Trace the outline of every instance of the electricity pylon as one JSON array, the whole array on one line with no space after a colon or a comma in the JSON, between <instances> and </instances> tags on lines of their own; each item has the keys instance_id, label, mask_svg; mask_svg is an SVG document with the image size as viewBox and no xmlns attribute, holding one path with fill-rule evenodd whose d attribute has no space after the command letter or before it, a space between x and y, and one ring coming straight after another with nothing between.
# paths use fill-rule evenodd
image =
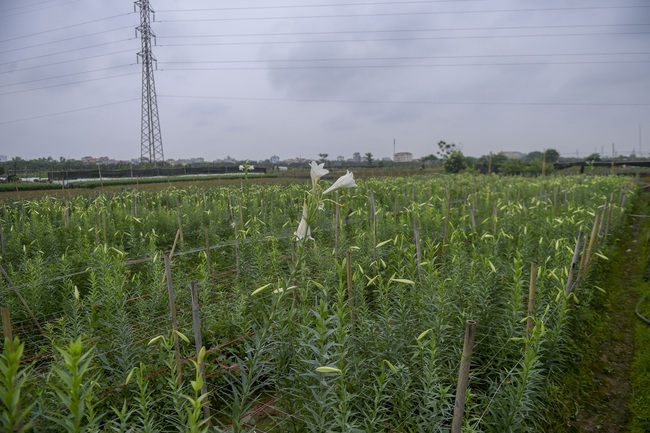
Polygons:
<instances>
[{"instance_id":1,"label":"electricity pylon","mask_svg":"<svg viewBox=\"0 0 650 433\"><path fill-rule=\"evenodd\" d=\"M134 2L135 6L139 7L140 11L140 24L136 29L136 33L139 32L141 37L141 52L138 53L138 58L142 60L142 97L141 120L141 162L149 162L155 165L164 164L164 158L157 102L154 78L154 71L153 64L156 60L152 51L151 39L156 37L150 26L150 17L154 12L149 3L149 0L139 0Z\"/></svg>"}]
</instances>

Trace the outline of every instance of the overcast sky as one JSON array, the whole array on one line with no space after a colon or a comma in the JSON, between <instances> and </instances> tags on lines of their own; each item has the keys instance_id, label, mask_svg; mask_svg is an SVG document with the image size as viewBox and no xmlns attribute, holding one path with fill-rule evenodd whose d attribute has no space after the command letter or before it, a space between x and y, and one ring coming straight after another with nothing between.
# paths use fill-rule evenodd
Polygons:
<instances>
[{"instance_id":1,"label":"overcast sky","mask_svg":"<svg viewBox=\"0 0 650 433\"><path fill-rule=\"evenodd\" d=\"M596 151L610 156L614 143L618 154L650 154L650 3L646 0L454 0L450 1L290 0L150 0L156 16L150 27L157 36L154 51L157 62L155 81L165 159L203 157L209 160L226 158L261 160L277 154L280 158L317 158L319 153L350 158L353 152L370 152L377 158L392 156L393 150L413 152L415 158L436 152L438 140L456 143L466 155L478 156L498 151L531 151L554 147L564 156L585 156ZM141 19L131 0L0 0L0 154L13 158L107 156L118 160L140 157L141 87L140 40L134 31Z\"/></svg>"}]
</instances>

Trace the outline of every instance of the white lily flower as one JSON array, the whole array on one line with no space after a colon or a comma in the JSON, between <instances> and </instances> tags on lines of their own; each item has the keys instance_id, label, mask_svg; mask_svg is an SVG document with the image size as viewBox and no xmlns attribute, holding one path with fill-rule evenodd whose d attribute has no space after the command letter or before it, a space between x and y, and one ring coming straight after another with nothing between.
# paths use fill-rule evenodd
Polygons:
<instances>
[{"instance_id":1,"label":"white lily flower","mask_svg":"<svg viewBox=\"0 0 650 433\"><path fill-rule=\"evenodd\" d=\"M244 170L244 166L243 165L239 165L239 170L242 171Z\"/></svg>"},{"instance_id":2,"label":"white lily flower","mask_svg":"<svg viewBox=\"0 0 650 433\"><path fill-rule=\"evenodd\" d=\"M253 165L249 165L251 166L248 166L248 170L251 171L253 171L255 169Z\"/></svg>"},{"instance_id":3,"label":"white lily flower","mask_svg":"<svg viewBox=\"0 0 650 433\"><path fill-rule=\"evenodd\" d=\"M303 206L303 213L298 228L294 234L299 241L305 238L309 239L313 239L311 236L311 231L306 219L307 215L307 206L305 203Z\"/></svg>"},{"instance_id":4,"label":"white lily flower","mask_svg":"<svg viewBox=\"0 0 650 433\"><path fill-rule=\"evenodd\" d=\"M353 177L353 173L347 170L347 173L336 180L333 185L332 185L323 192L324 195L332 191L342 188L350 188L357 187Z\"/></svg>"},{"instance_id":5,"label":"white lily flower","mask_svg":"<svg viewBox=\"0 0 650 433\"><path fill-rule=\"evenodd\" d=\"M310 163L311 168L310 173L312 182L312 186L314 190L316 185L321 178L329 173L330 170L324 169L324 163L318 164L315 160Z\"/></svg>"}]
</instances>

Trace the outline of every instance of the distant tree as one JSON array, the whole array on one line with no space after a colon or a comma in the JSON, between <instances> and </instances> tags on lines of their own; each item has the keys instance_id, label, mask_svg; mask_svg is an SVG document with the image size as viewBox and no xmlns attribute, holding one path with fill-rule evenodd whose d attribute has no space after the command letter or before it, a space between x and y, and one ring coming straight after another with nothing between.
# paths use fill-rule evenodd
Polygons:
<instances>
[{"instance_id":1,"label":"distant tree","mask_svg":"<svg viewBox=\"0 0 650 433\"><path fill-rule=\"evenodd\" d=\"M546 163L553 163L558 162L559 158L560 160L560 155L558 151L554 149L547 149L545 152L545 159L544 157Z\"/></svg>"},{"instance_id":2,"label":"distant tree","mask_svg":"<svg viewBox=\"0 0 650 433\"><path fill-rule=\"evenodd\" d=\"M439 159L436 155L432 154L430 154L420 158L420 161L423 163L427 164L431 164L435 163Z\"/></svg>"},{"instance_id":3,"label":"distant tree","mask_svg":"<svg viewBox=\"0 0 650 433\"><path fill-rule=\"evenodd\" d=\"M590 162L599 161L601 161L601 155L598 153L593 153L589 155L583 160Z\"/></svg>"},{"instance_id":4,"label":"distant tree","mask_svg":"<svg viewBox=\"0 0 650 433\"><path fill-rule=\"evenodd\" d=\"M530 162L535 160L538 159L542 160L543 158L543 153L539 151L534 151L529 153L528 153L524 159L526 162Z\"/></svg>"},{"instance_id":5,"label":"distant tree","mask_svg":"<svg viewBox=\"0 0 650 433\"><path fill-rule=\"evenodd\" d=\"M374 162L373 155L371 152L367 152L366 154L365 152L365 159L368 164L372 164L373 160Z\"/></svg>"},{"instance_id":6,"label":"distant tree","mask_svg":"<svg viewBox=\"0 0 650 433\"><path fill-rule=\"evenodd\" d=\"M323 162L327 160L328 154L326 153L319 153L320 160Z\"/></svg>"},{"instance_id":7,"label":"distant tree","mask_svg":"<svg viewBox=\"0 0 650 433\"><path fill-rule=\"evenodd\" d=\"M456 145L453 143L446 143L445 141L441 140L438 144L438 149L437 153L440 159L445 159L449 157L452 153L456 151Z\"/></svg>"},{"instance_id":8,"label":"distant tree","mask_svg":"<svg viewBox=\"0 0 650 433\"><path fill-rule=\"evenodd\" d=\"M526 163L522 160L518 159L511 159L502 164L500 168L500 174L508 176L522 175L525 171L526 167Z\"/></svg>"},{"instance_id":9,"label":"distant tree","mask_svg":"<svg viewBox=\"0 0 650 433\"><path fill-rule=\"evenodd\" d=\"M445 172L450 173L458 173L467 167L467 164L464 156L461 151L453 151L443 160L443 165Z\"/></svg>"}]
</instances>

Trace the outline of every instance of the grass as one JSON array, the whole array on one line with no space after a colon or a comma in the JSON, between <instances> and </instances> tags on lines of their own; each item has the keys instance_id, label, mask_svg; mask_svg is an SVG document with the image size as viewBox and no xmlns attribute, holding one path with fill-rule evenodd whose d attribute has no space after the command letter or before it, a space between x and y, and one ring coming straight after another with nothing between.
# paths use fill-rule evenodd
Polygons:
<instances>
[{"instance_id":1,"label":"grass","mask_svg":"<svg viewBox=\"0 0 650 433\"><path fill-rule=\"evenodd\" d=\"M647 276L643 278L650 247L647 241L650 235L650 219L629 217L627 225L617 234L620 238L615 247L606 253L610 260L601 263L589 283L604 290L591 300L590 308L574 318L574 328L567 372L559 377L551 392L560 395L561 405L546 409L552 414L548 418L552 419L544 429L548 432L588 433L597 431L642 433L650 431L650 326L636 319L634 312L638 299L648 292ZM632 214L648 214L648 191L638 197ZM646 304L644 312L650 309Z\"/></svg>"}]
</instances>

